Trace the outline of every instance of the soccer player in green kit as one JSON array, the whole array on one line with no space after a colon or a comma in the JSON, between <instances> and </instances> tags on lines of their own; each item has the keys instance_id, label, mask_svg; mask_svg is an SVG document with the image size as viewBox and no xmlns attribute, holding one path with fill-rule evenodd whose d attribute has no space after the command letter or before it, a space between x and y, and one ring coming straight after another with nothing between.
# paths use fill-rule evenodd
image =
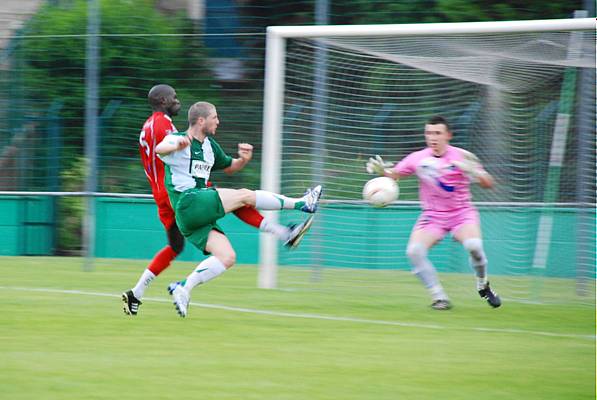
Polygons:
<instances>
[{"instance_id":1,"label":"soccer player in green kit","mask_svg":"<svg viewBox=\"0 0 597 400\"><path fill-rule=\"evenodd\" d=\"M322 189L321 185L308 189L303 197L292 198L262 190L215 188L208 188L207 184L212 170L222 169L229 173L234 173L242 169L252 157L252 145L245 143L239 144L239 158L234 159L226 154L214 138L219 122L218 116L215 106L207 102L199 102L192 105L188 112L189 127L187 132L175 133L166 136L161 143L156 146L156 152L166 165L166 185L171 203L175 211L177 224L184 237L210 257L202 261L182 283L171 284L169 289L178 313L182 318L187 315L190 293L195 286L205 283L220 275L236 263L236 254L229 241L216 222L226 214L247 205L263 210L295 209L311 214L316 212Z\"/></svg>"},{"instance_id":2,"label":"soccer player in green kit","mask_svg":"<svg viewBox=\"0 0 597 400\"><path fill-rule=\"evenodd\" d=\"M148 100L152 110L152 114L145 122L139 136L139 150L144 171L150 185L160 220L167 234L168 244L157 253L139 278L135 286L122 294L123 308L125 314L133 316L137 315L145 291L157 276L161 274L182 251L184 247L184 238L176 225L174 211L171 205L165 185L165 169L164 165L155 152L155 147L169 134L178 132L171 119L178 114L181 105L174 88L166 84L159 84L152 87L148 93ZM263 232L268 232L274 234L290 249L296 248L305 232L312 222L311 218L302 223L284 226L263 217L254 207L246 206L234 211L235 216L247 224L256 228Z\"/></svg>"}]
</instances>

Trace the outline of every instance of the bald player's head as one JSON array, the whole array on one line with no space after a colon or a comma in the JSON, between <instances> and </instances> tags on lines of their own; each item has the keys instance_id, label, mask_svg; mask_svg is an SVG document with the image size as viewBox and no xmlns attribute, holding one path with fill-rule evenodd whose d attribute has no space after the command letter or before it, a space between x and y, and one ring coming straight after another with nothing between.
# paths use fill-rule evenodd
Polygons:
<instances>
[{"instance_id":1,"label":"bald player's head","mask_svg":"<svg viewBox=\"0 0 597 400\"><path fill-rule=\"evenodd\" d=\"M176 92L172 87L166 84L158 84L151 88L148 94L148 101L154 111L160 111L171 116L177 115L180 108L180 101L177 99Z\"/></svg>"}]
</instances>

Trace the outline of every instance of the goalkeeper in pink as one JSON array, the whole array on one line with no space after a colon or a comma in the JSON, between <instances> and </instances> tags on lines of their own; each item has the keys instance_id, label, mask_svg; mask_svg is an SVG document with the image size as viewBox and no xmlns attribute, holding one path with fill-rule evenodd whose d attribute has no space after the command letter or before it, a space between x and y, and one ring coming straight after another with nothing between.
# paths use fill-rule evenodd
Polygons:
<instances>
[{"instance_id":1,"label":"goalkeeper in pink","mask_svg":"<svg viewBox=\"0 0 597 400\"><path fill-rule=\"evenodd\" d=\"M413 268L413 273L418 277L428 290L432 299L431 307L437 310L449 310L452 306L450 300L440 282L436 270L428 258L428 251L449 233L462 244L470 256L469 260L477 278L477 289L481 297L487 300L490 306L496 308L501 305L501 299L491 290L487 277L487 260L483 247L479 214L471 202L470 183L477 183L483 188L493 188L494 181L490 174L486 172L475 155L465 150L448 144L453 136L448 123L442 116L434 116L425 125L425 140L427 147L422 150L411 153L396 165L384 162L380 156L370 158L367 167L367 172L397 179L416 174L419 180L419 195L422 208L422 212L412 230L406 252Z\"/></svg>"}]
</instances>

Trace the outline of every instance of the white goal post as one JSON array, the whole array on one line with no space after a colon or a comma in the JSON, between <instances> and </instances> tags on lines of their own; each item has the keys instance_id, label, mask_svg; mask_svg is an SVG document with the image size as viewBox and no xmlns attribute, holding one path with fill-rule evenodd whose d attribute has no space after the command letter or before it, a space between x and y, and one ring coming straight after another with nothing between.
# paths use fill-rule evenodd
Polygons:
<instances>
[{"instance_id":1,"label":"white goal post","mask_svg":"<svg viewBox=\"0 0 597 400\"><path fill-rule=\"evenodd\" d=\"M262 189L277 193L281 192L282 148L282 134L284 114L285 71L287 40L293 38L339 38L362 37L366 38L385 37L392 37L396 38L418 36L482 34L507 34L529 32L552 32L595 31L596 21L592 18L523 21L419 24L309 26L273 26L267 28L264 96L261 183ZM278 240L271 235L261 233L260 238L260 249L258 287L263 288L277 288L278 251ZM277 219L278 213L269 213L268 218ZM297 193L283 193L289 195L296 195Z\"/></svg>"}]
</instances>

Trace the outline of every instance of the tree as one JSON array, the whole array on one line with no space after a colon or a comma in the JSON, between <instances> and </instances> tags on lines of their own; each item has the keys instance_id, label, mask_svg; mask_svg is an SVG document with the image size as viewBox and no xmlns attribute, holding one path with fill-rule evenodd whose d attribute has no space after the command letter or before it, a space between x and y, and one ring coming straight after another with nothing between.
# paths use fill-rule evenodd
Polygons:
<instances>
[{"instance_id":1,"label":"tree","mask_svg":"<svg viewBox=\"0 0 597 400\"><path fill-rule=\"evenodd\" d=\"M121 104L103 124L100 131L101 157L108 159L103 165L122 166L122 158L136 158L136 136L149 110L146 97L149 88L158 83L167 83L179 89L179 97L198 98L214 98L209 72L205 65L205 52L201 43L189 36L178 35L193 33L194 28L190 21L179 16L166 17L158 13L150 0L125 1L121 0L101 0L100 76L99 101L100 113L112 100ZM84 128L87 6L84 0L76 0L63 6L47 4L34 16L25 29L25 38L21 41L18 54L24 67L22 71L23 92L28 115L41 115L53 101L59 100L63 103L60 113L63 129L63 159L68 167L81 154L84 142Z\"/></svg>"},{"instance_id":2,"label":"tree","mask_svg":"<svg viewBox=\"0 0 597 400\"><path fill-rule=\"evenodd\" d=\"M147 91L156 83L167 83L178 89L179 97L185 99L186 103L203 98L217 99L210 74L205 64L206 53L201 42L193 35L195 28L189 20L179 15L165 17L155 10L151 0L100 0L101 16L99 71L99 113L111 110L110 118L100 118L98 172L99 191L118 191L139 192L148 191L143 172L139 165L137 143L139 131L150 110L147 101ZM59 173L61 191L82 191L87 171L87 161L84 157L85 91L87 9L85 0L46 3L28 23L16 41L14 71L19 77L12 82L22 104L10 117L21 121L36 120L36 145L48 153L27 161L30 169L43 176L48 169L46 164L51 157L59 157L61 166ZM77 249L80 244L78 235L72 235L73 227L81 224L81 198L61 199L60 209L61 219L59 250ZM45 116L55 104L61 129L60 144L52 143L46 135ZM34 182L41 182L40 190L47 190L43 178ZM34 188L29 181L24 184L30 190Z\"/></svg>"}]
</instances>

